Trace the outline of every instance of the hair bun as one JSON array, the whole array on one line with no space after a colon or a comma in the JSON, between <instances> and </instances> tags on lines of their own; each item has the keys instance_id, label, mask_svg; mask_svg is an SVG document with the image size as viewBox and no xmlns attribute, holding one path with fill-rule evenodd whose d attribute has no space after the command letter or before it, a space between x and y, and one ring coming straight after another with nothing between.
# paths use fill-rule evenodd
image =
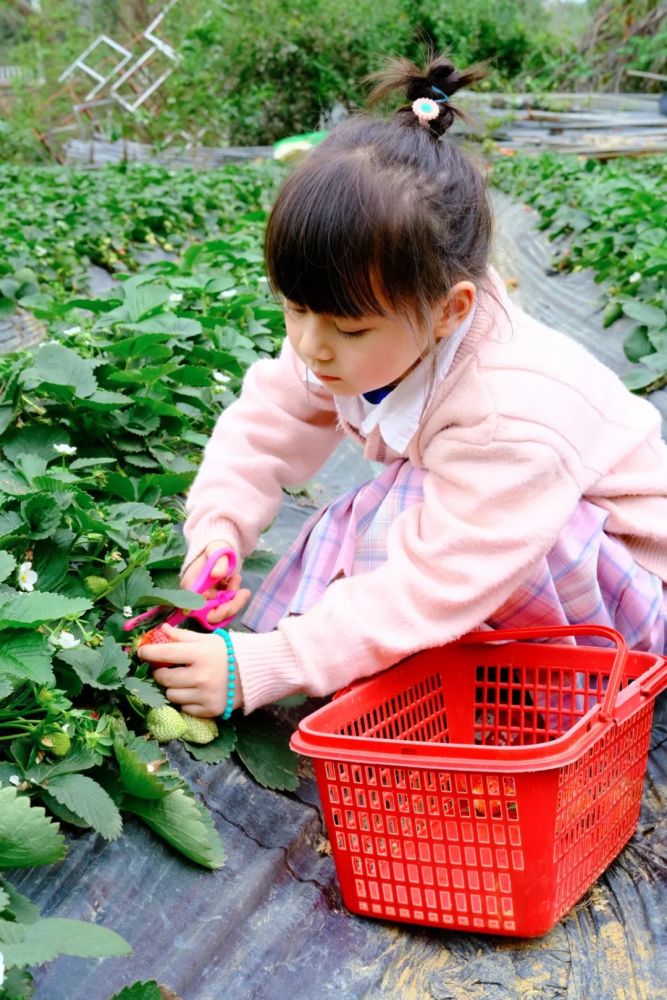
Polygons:
<instances>
[{"instance_id":1,"label":"hair bun","mask_svg":"<svg viewBox=\"0 0 667 1000\"><path fill-rule=\"evenodd\" d=\"M395 92L403 92L409 103L398 110L395 114L402 124L422 128L425 123L430 131L438 136L443 135L457 117L467 120L467 116L459 109L450 103L449 98L459 90L485 77L488 71L484 64L476 64L461 71L457 70L452 62L443 56L432 53L423 70L404 57L394 58L382 69L368 76L366 80L375 84L368 98L369 105L375 105ZM440 109L438 116L425 121L417 116L412 107L413 102L421 98L426 98L436 102Z\"/></svg>"}]
</instances>

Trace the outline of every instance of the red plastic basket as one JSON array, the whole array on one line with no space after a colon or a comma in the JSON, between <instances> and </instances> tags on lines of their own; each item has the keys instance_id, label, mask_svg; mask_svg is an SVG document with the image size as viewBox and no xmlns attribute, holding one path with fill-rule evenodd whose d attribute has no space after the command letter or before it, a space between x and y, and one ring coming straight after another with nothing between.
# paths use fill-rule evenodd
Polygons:
<instances>
[{"instance_id":1,"label":"red plastic basket","mask_svg":"<svg viewBox=\"0 0 667 1000\"><path fill-rule=\"evenodd\" d=\"M423 651L371 679L357 684L302 721L292 740L293 749L314 759L317 781L344 902L352 912L394 921L517 936L543 935L572 907L621 850L637 827L655 696L667 685L667 660L653 654L629 652L619 632L601 626L564 627L477 632L447 646ZM580 636L606 636L617 648L513 641Z\"/></svg>"}]
</instances>

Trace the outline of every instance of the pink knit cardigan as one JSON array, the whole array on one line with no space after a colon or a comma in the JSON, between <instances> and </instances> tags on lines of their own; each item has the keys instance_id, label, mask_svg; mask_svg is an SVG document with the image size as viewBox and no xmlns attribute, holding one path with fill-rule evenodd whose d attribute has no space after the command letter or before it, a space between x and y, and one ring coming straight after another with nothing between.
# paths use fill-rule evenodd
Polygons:
<instances>
[{"instance_id":1,"label":"pink knit cardigan","mask_svg":"<svg viewBox=\"0 0 667 1000\"><path fill-rule=\"evenodd\" d=\"M412 464L426 471L423 502L401 513L390 529L386 563L368 574L334 581L316 606L301 616L285 618L274 632L262 634L233 633L246 712L293 692L326 695L355 679L375 673L421 649L448 642L483 623L510 595L551 548L582 495L609 511L607 530L622 538L639 564L667 581L667 447L661 438L659 413L650 403L629 393L617 376L574 341L527 315L510 301L499 277L490 271L494 295L479 291L475 319L443 381L434 388L420 425L405 451ZM383 443L377 427L366 439L339 418L332 394L304 385L304 367L286 340L278 360L261 360L248 370L240 398L220 416L187 499L188 563L213 539L227 539L242 557L252 552L259 534L278 512L284 486L300 485L314 475L345 433L358 438L369 461L389 462L398 456Z\"/></svg>"}]
</instances>

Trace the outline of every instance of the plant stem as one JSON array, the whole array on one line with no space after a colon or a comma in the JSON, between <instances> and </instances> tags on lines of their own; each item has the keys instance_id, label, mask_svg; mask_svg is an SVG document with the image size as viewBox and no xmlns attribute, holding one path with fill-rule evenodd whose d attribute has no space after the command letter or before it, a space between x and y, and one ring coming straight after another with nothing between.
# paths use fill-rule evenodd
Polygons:
<instances>
[{"instance_id":1,"label":"plant stem","mask_svg":"<svg viewBox=\"0 0 667 1000\"><path fill-rule=\"evenodd\" d=\"M47 410L41 407L26 395L22 394L20 398L26 407L30 407L37 413L42 416L46 414Z\"/></svg>"},{"instance_id":2,"label":"plant stem","mask_svg":"<svg viewBox=\"0 0 667 1000\"><path fill-rule=\"evenodd\" d=\"M96 595L97 602L102 598L107 596L111 592L126 578L136 569L143 565L149 550L142 552L140 560L133 561L111 581L109 586Z\"/></svg>"}]
</instances>

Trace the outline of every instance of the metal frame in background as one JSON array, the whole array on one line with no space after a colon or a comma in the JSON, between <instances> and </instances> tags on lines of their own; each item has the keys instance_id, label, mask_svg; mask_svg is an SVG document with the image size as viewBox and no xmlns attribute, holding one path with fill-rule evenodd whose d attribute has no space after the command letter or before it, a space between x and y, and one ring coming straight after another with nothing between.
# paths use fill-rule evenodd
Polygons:
<instances>
[{"instance_id":1,"label":"metal frame in background","mask_svg":"<svg viewBox=\"0 0 667 1000\"><path fill-rule=\"evenodd\" d=\"M179 60L175 48L156 33L165 17L179 0L168 0L162 10L138 37L149 43L149 47L137 57L127 48L105 34L99 35L65 70L58 78L58 82L62 83L69 79L78 69L94 81L94 86L79 101L73 100L73 111L78 122L82 111L88 113L99 104L107 105L111 99L130 113L136 112L174 70L172 65L152 80L131 100L118 92L128 82L134 87L133 78L145 68L147 63L158 53L174 64ZM94 51L103 45L115 51L120 57L106 75L102 75L86 61Z\"/></svg>"},{"instance_id":2,"label":"metal frame in background","mask_svg":"<svg viewBox=\"0 0 667 1000\"><path fill-rule=\"evenodd\" d=\"M101 34L84 51L58 78L58 82L61 83L68 79L78 68L98 83L84 96L82 103L91 103L96 96L109 82L132 58L131 52L105 34ZM102 44L106 45L122 55L122 56L105 77L101 75L85 62L86 58Z\"/></svg>"},{"instance_id":3,"label":"metal frame in background","mask_svg":"<svg viewBox=\"0 0 667 1000\"><path fill-rule=\"evenodd\" d=\"M129 101L118 92L123 85L132 79L135 74L143 69L156 53L160 53L173 63L178 61L177 51L169 44L155 34L156 30L170 10L174 7L178 0L170 0L163 9L145 30L142 35L150 44L149 48L141 55L111 87L110 94L127 112L134 113L144 103L173 72L173 67L168 68L151 82L145 90L137 96L133 102Z\"/></svg>"}]
</instances>

